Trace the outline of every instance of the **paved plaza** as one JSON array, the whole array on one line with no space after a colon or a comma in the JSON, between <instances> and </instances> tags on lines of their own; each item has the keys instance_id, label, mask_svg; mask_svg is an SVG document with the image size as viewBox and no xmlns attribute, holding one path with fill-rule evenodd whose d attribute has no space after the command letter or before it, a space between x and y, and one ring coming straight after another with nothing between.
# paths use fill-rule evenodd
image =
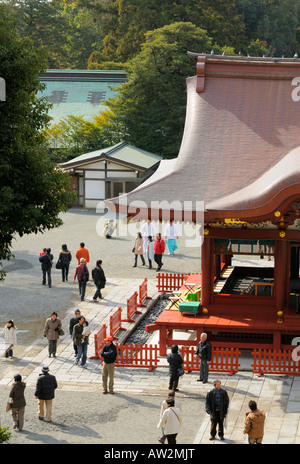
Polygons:
<instances>
[{"instance_id":1,"label":"paved plaza","mask_svg":"<svg viewBox=\"0 0 300 464\"><path fill-rule=\"evenodd\" d=\"M126 302L147 276L148 282L148 295L152 298L134 323L125 322L121 325L127 330L120 333L120 341L125 339L158 296L156 285L155 271L140 267L133 269L132 237L117 237L107 241L97 233L98 214L71 209L64 217L64 226L59 229L35 236L18 238L14 244L15 260L5 264L7 271L6 281L1 285L0 326L4 326L7 319L14 318L18 329L18 345L14 351L14 360L0 359L0 393L1 405L0 418L2 426L11 426L11 415L4 410L13 376L19 372L27 385L25 393L27 403L23 433L14 432L10 443L17 444L63 443L120 444L157 444L160 405L168 391L168 369L165 356L160 358L159 367L151 372L141 368L116 368L114 395L103 395L101 377L102 368L98 359L90 359L94 354L94 339L90 336L87 370L74 365L73 343L68 333L69 322L76 308L80 308L95 334L105 322L109 328L109 318L120 305L125 313ZM185 374L180 380L177 396L181 403L184 423L177 439L178 445L219 444L237 444L248 443L242 432L249 399L255 399L260 409L264 409L267 414L264 443L273 444L295 444L300 442L300 378L291 376L269 375L259 377L253 374L247 358L242 356L240 372L231 376L225 373L210 373L208 385L197 382L198 373ZM93 283L89 281L85 301L79 302L77 283L73 284L71 277L75 268L75 253L80 241L84 241L91 254L90 270L97 259L102 259L107 279L107 284L100 303L91 302L94 291ZM209 441L210 420L204 409L205 395L219 378L231 398L224 443L219 440ZM56 258L62 243L67 243L73 255L69 282L62 283L59 272L53 269L53 289L41 286L41 275L38 257L41 248L50 246ZM53 406L52 423L41 423L37 417L37 404L33 394L36 381L43 365L47 364L59 383ZM186 237L180 237L178 255L164 257L164 272L200 272L200 252L198 247L186 247ZM44 323L53 310L57 311L66 334L59 339L57 358L48 358L47 340L42 335ZM154 344L158 342L158 335L155 331L147 342ZM181 337L187 337L192 335L185 333Z\"/></svg>"}]
</instances>

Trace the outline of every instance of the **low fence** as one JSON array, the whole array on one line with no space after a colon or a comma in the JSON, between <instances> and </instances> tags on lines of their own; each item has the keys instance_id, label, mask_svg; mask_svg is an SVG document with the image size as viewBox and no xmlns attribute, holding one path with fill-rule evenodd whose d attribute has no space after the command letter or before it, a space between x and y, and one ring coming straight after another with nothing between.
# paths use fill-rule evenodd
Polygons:
<instances>
[{"instance_id":1,"label":"low fence","mask_svg":"<svg viewBox=\"0 0 300 464\"><path fill-rule=\"evenodd\" d=\"M209 372L226 372L230 375L237 373L240 365L239 360L240 351L236 348L232 348L212 347L212 352L211 361L209 365ZM183 367L186 373L190 371L200 371L199 358L196 354L196 347L184 346L180 349L180 353L184 362Z\"/></svg>"},{"instance_id":2,"label":"low fence","mask_svg":"<svg viewBox=\"0 0 300 464\"><path fill-rule=\"evenodd\" d=\"M152 298L148 296L148 287L147 289L148 283L147 278L145 278L141 285L139 287L139 300L138 307L146 307L147 305L143 303L146 301L146 299L150 299Z\"/></svg>"},{"instance_id":3,"label":"low fence","mask_svg":"<svg viewBox=\"0 0 300 464\"><path fill-rule=\"evenodd\" d=\"M94 336L95 351L95 355L90 358L91 359L99 359L100 357L100 353L105 342L104 341L107 335L106 334L107 327L105 323L104 323L100 329Z\"/></svg>"},{"instance_id":4,"label":"low fence","mask_svg":"<svg viewBox=\"0 0 300 464\"><path fill-rule=\"evenodd\" d=\"M122 314L122 309L123 308L119 307L114 314L110 316L110 336L112 336L114 340L117 340L116 333L119 331L125 331L126 329L121 326L122 318L121 320Z\"/></svg>"},{"instance_id":5,"label":"low fence","mask_svg":"<svg viewBox=\"0 0 300 464\"><path fill-rule=\"evenodd\" d=\"M258 374L258 376L265 374L297 375L300 375L300 366L299 361L293 359L293 354L292 350L283 350L261 349L256 349L252 352L253 358L253 364L250 365L253 367L253 372Z\"/></svg>"},{"instance_id":6,"label":"low fence","mask_svg":"<svg viewBox=\"0 0 300 464\"><path fill-rule=\"evenodd\" d=\"M116 346L118 354L117 359L115 365L121 367L131 367L146 368L150 371L157 368L159 361L158 357L159 353L158 345L125 344L120 344L116 343Z\"/></svg>"},{"instance_id":7,"label":"low fence","mask_svg":"<svg viewBox=\"0 0 300 464\"><path fill-rule=\"evenodd\" d=\"M133 292L135 293L128 299L127 300L127 318L122 320L124 322L134 322L134 320L132 317L136 314L141 314L141 311L138 311L137 308L138 307L137 300L138 295L137 292Z\"/></svg>"},{"instance_id":8,"label":"low fence","mask_svg":"<svg viewBox=\"0 0 300 464\"><path fill-rule=\"evenodd\" d=\"M174 274L162 273L158 273L157 276L157 286L158 292L162 293L166 293L171 292L175 290L179 290L183 285L187 277L191 275L190 273L186 274Z\"/></svg>"}]
</instances>

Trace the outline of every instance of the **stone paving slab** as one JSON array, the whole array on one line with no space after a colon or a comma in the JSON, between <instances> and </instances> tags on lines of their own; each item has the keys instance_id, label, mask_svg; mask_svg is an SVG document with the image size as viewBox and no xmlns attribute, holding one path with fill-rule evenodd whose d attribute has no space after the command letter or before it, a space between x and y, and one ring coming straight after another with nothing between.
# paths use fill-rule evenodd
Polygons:
<instances>
[{"instance_id":1,"label":"stone paving slab","mask_svg":"<svg viewBox=\"0 0 300 464\"><path fill-rule=\"evenodd\" d=\"M207 393L213 387L213 381L220 378L230 397L230 407L227 426L225 443L247 443L247 438L242 434L245 416L250 398L257 400L259 407L267 411L264 443L278 443L287 444L300 442L300 379L292 376L271 375L259 377L250 371L242 371L231 376L225 373L211 373L207 384L197 383L198 373L193 372L185 375L180 379L178 397L187 398L204 399ZM90 358L94 353L93 333L90 338L87 369L74 365L73 343L67 329L75 308L71 308L62 322L66 335L61 338L58 344L57 358L48 358L48 349L46 339L39 339L20 353L16 350L16 357L12 361L2 358L0 362L0 385L9 387L16 372L21 374L28 387L34 386L43 365L49 365L51 373L55 375L61 390L66 391L96 392L101 391L102 385L101 376L102 368L99 360ZM166 357L161 357L159 367L151 372L143 368L116 368L115 381L115 391L120 393L151 395L166 395L168 383L168 373ZM125 309L127 300L138 287L142 280L116 279L113 288L108 286L104 295L105 299L98 303L92 303L90 293L84 302L80 302L78 306L89 322L94 334L105 321L109 330L109 316L120 306ZM195 435L194 444L222 444L219 440L209 441L210 420L206 415ZM155 280L148 282L149 295L155 299L159 296L156 291ZM127 331L120 333L124 340L133 327L134 323L125 323ZM157 343L159 334L155 331L147 343ZM149 308L139 308L143 317ZM154 301L147 300L149 307Z\"/></svg>"}]
</instances>

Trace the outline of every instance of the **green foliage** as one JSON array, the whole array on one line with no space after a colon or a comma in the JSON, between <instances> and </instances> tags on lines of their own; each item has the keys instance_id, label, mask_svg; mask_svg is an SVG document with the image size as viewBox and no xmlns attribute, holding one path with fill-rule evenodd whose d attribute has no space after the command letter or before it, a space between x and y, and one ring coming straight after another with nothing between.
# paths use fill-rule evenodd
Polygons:
<instances>
[{"instance_id":1,"label":"green foliage","mask_svg":"<svg viewBox=\"0 0 300 464\"><path fill-rule=\"evenodd\" d=\"M1 427L0 425L0 444L2 444L8 441L12 436L10 432L9 431L9 427Z\"/></svg>"},{"instance_id":2,"label":"green foliage","mask_svg":"<svg viewBox=\"0 0 300 464\"><path fill-rule=\"evenodd\" d=\"M121 86L118 97L107 101L110 111L107 115L106 123L108 131L111 123L117 124L121 128L120 139L132 144L167 157L177 156L184 126L186 101L186 86L185 79L195 73L195 63L187 56L187 50L198 50L209 52L213 45L217 54L222 49L212 42L204 30L198 28L191 23L179 22L145 33L146 41L142 46L142 50L136 57L131 60L128 81Z\"/></svg>"},{"instance_id":3,"label":"green foliage","mask_svg":"<svg viewBox=\"0 0 300 464\"><path fill-rule=\"evenodd\" d=\"M36 92L42 88L38 75L46 70L46 59L43 51L37 50L30 39L20 37L16 30L13 17L5 5L0 5L0 76L4 78L6 83L6 101L0 103L0 220L1 224L0 237L0 260L9 259L11 255L10 249L13 238L15 234L23 235L50 229L61 225L60 212L66 210L68 203L72 202L73 196L70 187L70 179L51 161L43 147L44 139L42 132L50 119L47 115L48 104L45 99L36 97Z\"/></svg>"}]
</instances>

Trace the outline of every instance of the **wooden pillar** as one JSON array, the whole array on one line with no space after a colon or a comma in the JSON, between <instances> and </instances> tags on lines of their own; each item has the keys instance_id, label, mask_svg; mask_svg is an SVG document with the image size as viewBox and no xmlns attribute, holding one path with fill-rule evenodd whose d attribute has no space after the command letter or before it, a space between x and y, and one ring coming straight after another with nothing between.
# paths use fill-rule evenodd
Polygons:
<instances>
[{"instance_id":1,"label":"wooden pillar","mask_svg":"<svg viewBox=\"0 0 300 464\"><path fill-rule=\"evenodd\" d=\"M221 270L221 255L219 254L214 254L214 261L215 271L215 275L218 279L220 278Z\"/></svg>"},{"instance_id":2,"label":"wooden pillar","mask_svg":"<svg viewBox=\"0 0 300 464\"><path fill-rule=\"evenodd\" d=\"M291 257L290 255L291 263L291 267L290 278L293 279L298 279L299 277L299 248L294 246L291 246Z\"/></svg>"},{"instance_id":3,"label":"wooden pillar","mask_svg":"<svg viewBox=\"0 0 300 464\"><path fill-rule=\"evenodd\" d=\"M212 285L212 279L211 279L213 263L212 258L212 240L209 236L204 236L202 248L201 259L201 302L202 306L206 306L211 303Z\"/></svg>"},{"instance_id":4,"label":"wooden pillar","mask_svg":"<svg viewBox=\"0 0 300 464\"><path fill-rule=\"evenodd\" d=\"M276 311L282 310L288 305L289 283L289 267L290 259L289 250L290 246L288 241L284 240L277 240L275 244L275 271L274 269L276 279L275 283L276 289Z\"/></svg>"}]
</instances>

